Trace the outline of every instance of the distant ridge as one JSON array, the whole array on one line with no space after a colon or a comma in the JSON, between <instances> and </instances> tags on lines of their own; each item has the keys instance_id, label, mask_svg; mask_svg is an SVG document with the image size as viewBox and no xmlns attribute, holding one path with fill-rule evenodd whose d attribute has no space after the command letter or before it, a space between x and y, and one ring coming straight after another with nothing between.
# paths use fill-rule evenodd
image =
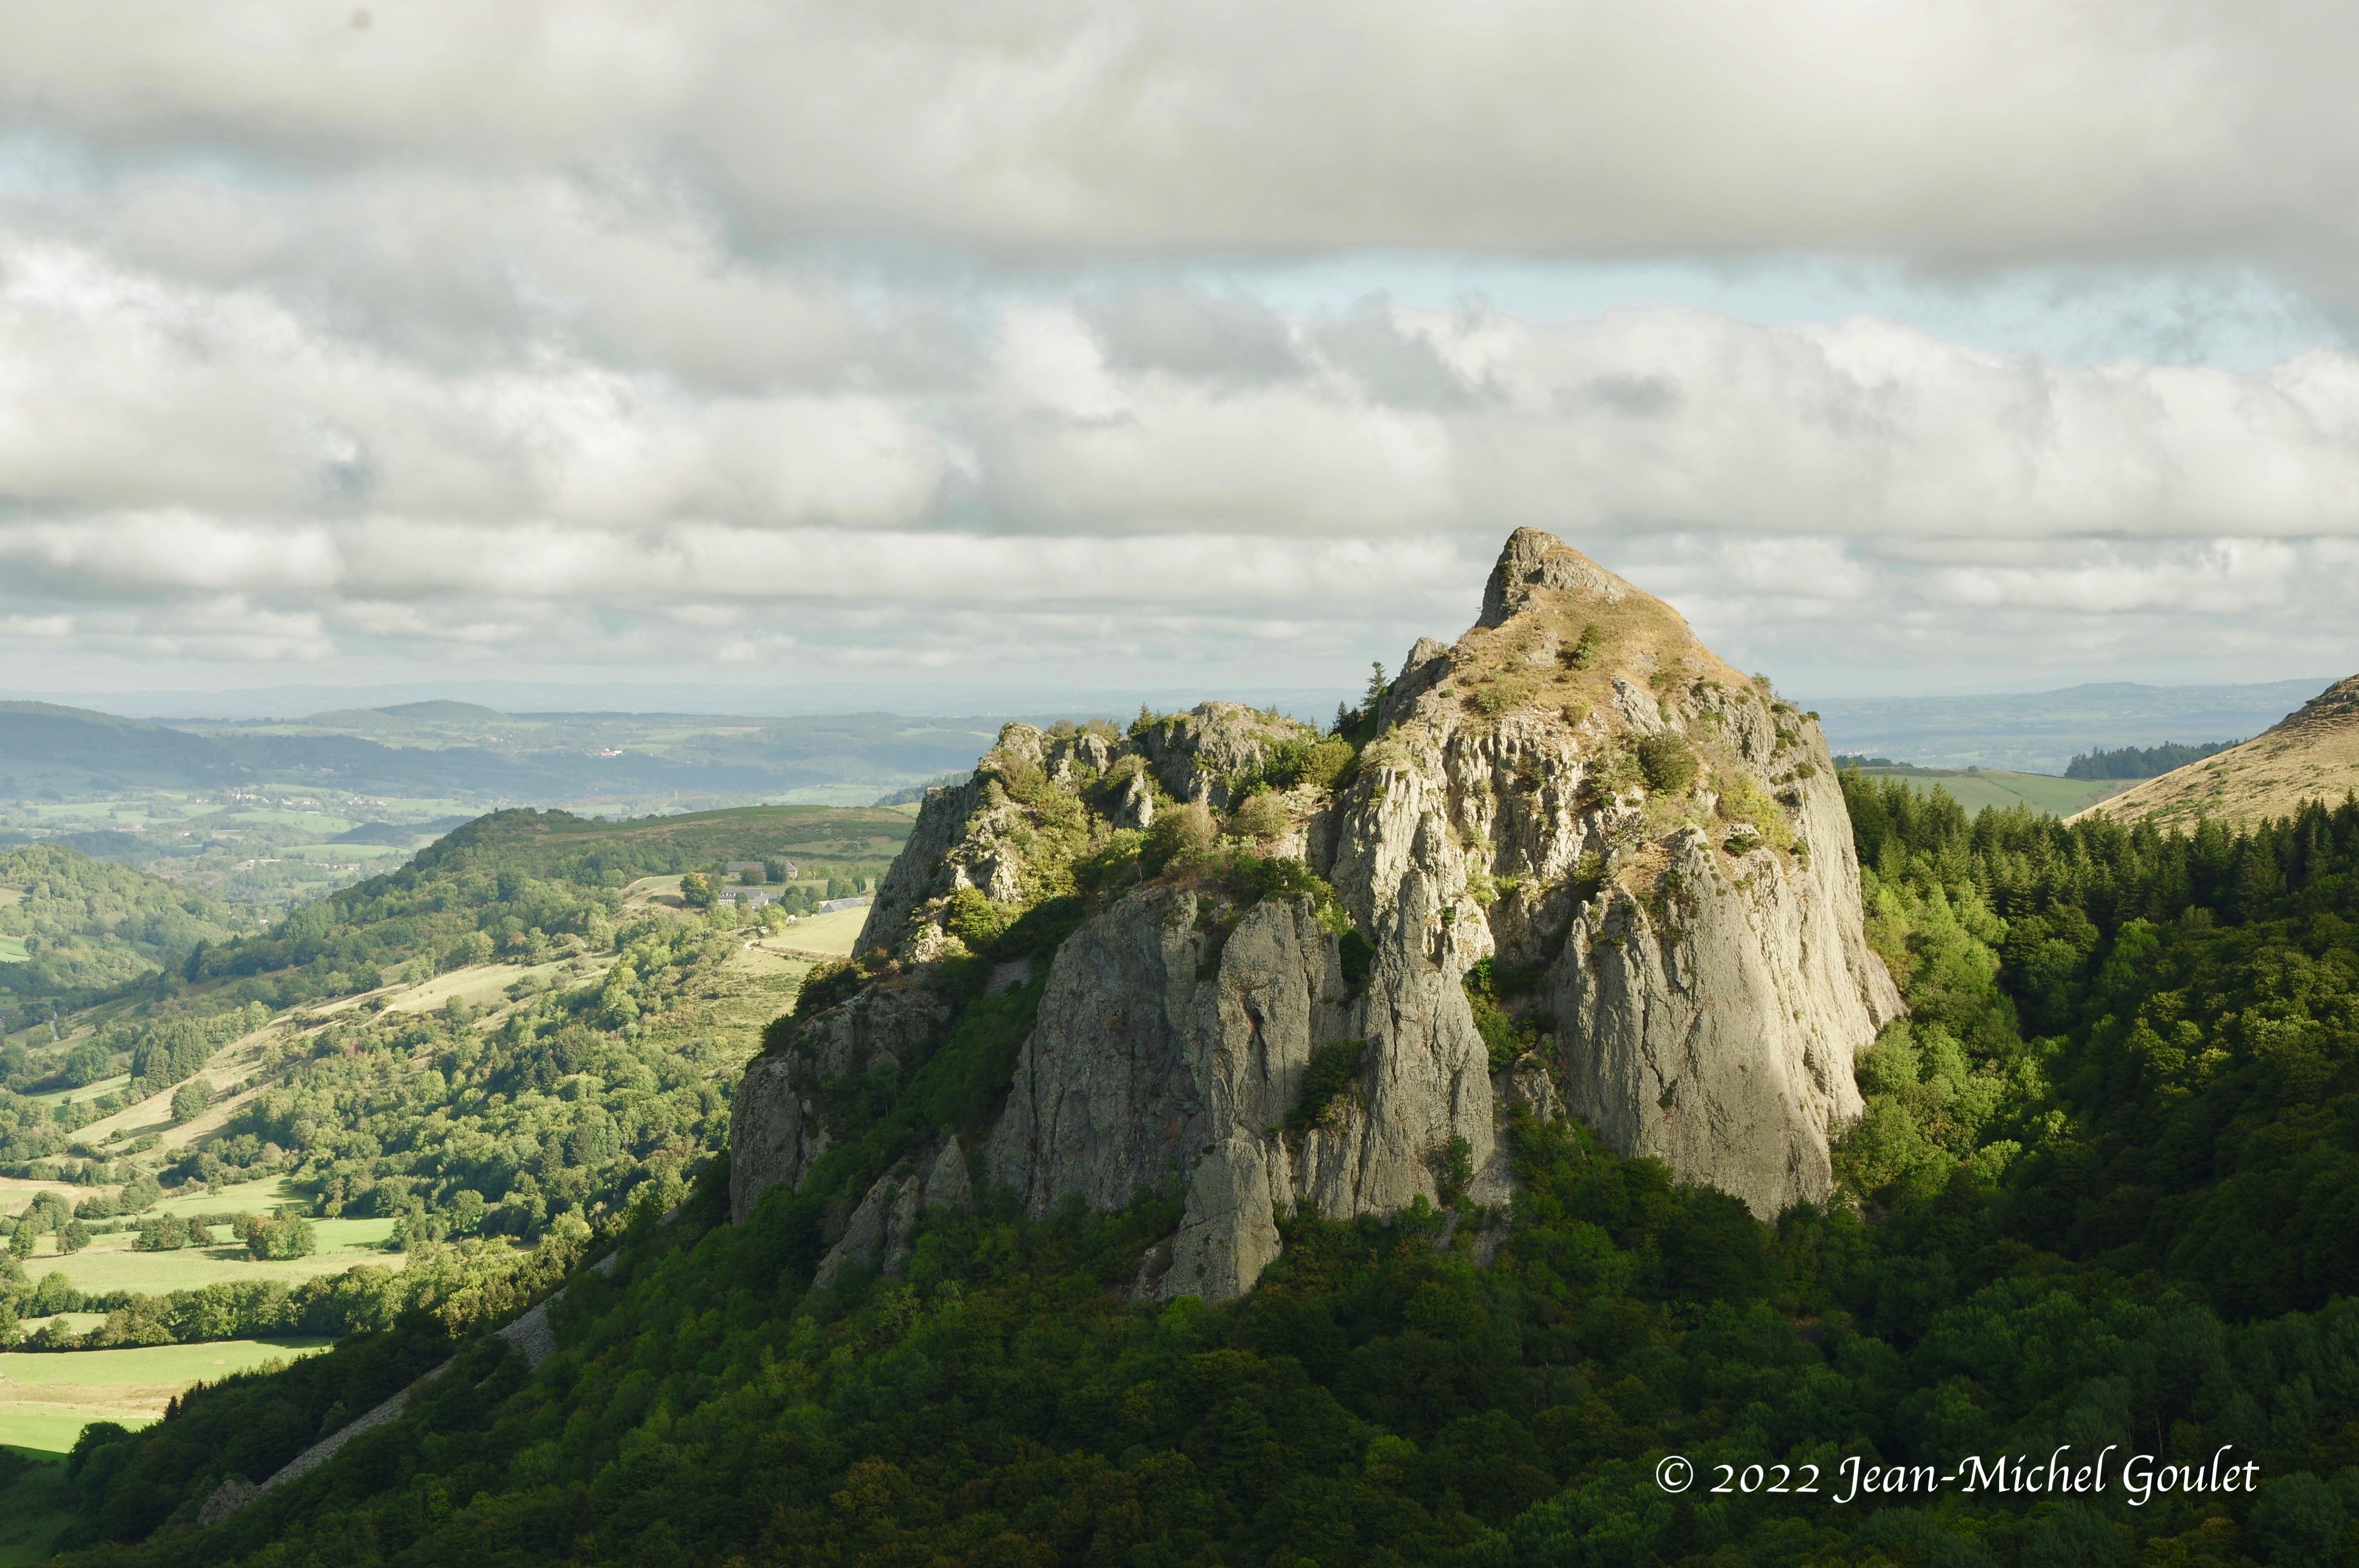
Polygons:
<instances>
[{"instance_id":1,"label":"distant ridge","mask_svg":"<svg viewBox=\"0 0 2359 1568\"><path fill-rule=\"evenodd\" d=\"M2337 681L2255 739L2213 756L2143 783L2077 815L2119 820L2148 819L2181 830L2205 816L2240 825L2290 815L2310 800L2322 800L2332 805L2359 787L2359 674Z\"/></svg>"},{"instance_id":2,"label":"distant ridge","mask_svg":"<svg viewBox=\"0 0 2359 1568\"><path fill-rule=\"evenodd\" d=\"M2043 692L1894 697L1797 697L1799 706L1820 711L1831 745L1835 751L1885 755L1931 767L1960 768L1971 765L2061 775L2073 755L2097 750L2243 740L2256 735L2324 686L2332 677L2323 673L2310 677L2257 684L2168 687L2121 682L2093 683Z\"/></svg>"}]
</instances>

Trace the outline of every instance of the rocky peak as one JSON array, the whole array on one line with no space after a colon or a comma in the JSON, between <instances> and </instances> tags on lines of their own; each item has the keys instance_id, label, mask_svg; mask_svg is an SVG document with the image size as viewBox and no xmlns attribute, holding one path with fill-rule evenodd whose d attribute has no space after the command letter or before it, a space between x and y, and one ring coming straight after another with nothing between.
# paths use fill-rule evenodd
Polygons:
<instances>
[{"instance_id":1,"label":"rocky peak","mask_svg":"<svg viewBox=\"0 0 2359 1568\"><path fill-rule=\"evenodd\" d=\"M2264 733L2270 735L2359 729L2359 674L2338 680Z\"/></svg>"},{"instance_id":2,"label":"rocky peak","mask_svg":"<svg viewBox=\"0 0 2359 1568\"><path fill-rule=\"evenodd\" d=\"M1009 726L967 784L931 792L860 940L870 990L796 1027L750 1073L737 1109L744 1210L767 1184L798 1181L831 1132L811 1125L835 1061L881 1050L913 1062L957 1010L912 1000L1019 972L1035 1010L986 1120L962 1129L978 1177L1041 1213L1070 1197L1109 1207L1168 1185L1186 1195L1181 1227L1142 1267L1142 1290L1220 1297L1245 1290L1279 1249L1278 1218L1303 1210L1339 1219L1425 1201L1499 1203L1512 1188L1505 1130L1508 1112L1581 1115L1620 1151L1661 1157L1683 1178L1721 1185L1763 1215L1830 1192L1829 1133L1860 1108L1851 1062L1900 1001L1862 936L1859 885L1843 806L1817 722L1716 658L1676 612L1542 532L1518 530L1491 576L1481 619L1453 645L1421 639L1380 701L1330 737L1275 714L1217 702L1129 726ZM912 1175L887 1170L866 1207L872 1220L909 1206ZM1469 978L1484 964L1484 1025L1477 1026Z\"/></svg>"},{"instance_id":3,"label":"rocky peak","mask_svg":"<svg viewBox=\"0 0 2359 1568\"><path fill-rule=\"evenodd\" d=\"M1610 604L1637 590L1549 533L1520 527L1511 535L1486 584L1478 626L1497 627L1526 607L1535 589L1582 593Z\"/></svg>"}]
</instances>

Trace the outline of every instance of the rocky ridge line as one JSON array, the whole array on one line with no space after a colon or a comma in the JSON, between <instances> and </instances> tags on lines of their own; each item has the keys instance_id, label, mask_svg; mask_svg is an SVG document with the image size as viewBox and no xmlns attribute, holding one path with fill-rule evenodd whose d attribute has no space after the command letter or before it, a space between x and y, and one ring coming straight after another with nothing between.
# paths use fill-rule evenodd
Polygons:
<instances>
[{"instance_id":1,"label":"rocky ridge line","mask_svg":"<svg viewBox=\"0 0 2359 1568\"><path fill-rule=\"evenodd\" d=\"M1422 639L1377 702L1349 719L1357 748L1281 717L1218 702L1129 728L1009 726L970 781L931 792L865 923L861 971L824 981L749 1069L733 1116L733 1213L741 1221L771 1186L796 1186L844 1135L830 1120L853 1082L883 1093L924 1073L978 979L1034 1007L998 1103L944 1132L985 1184L1042 1214L1071 1196L1104 1209L1164 1188L1185 1195L1182 1222L1141 1269L1143 1292L1222 1299L1245 1292L1279 1250L1278 1218L1301 1211L1340 1219L1428 1202L1502 1203L1513 1185L1503 1131L1513 1106L1545 1116L1560 1101L1624 1152L1662 1157L1681 1178L1719 1185L1765 1217L1831 1191L1830 1132L1861 1110L1851 1062L1901 1002L1862 935L1859 883L1843 805L1818 725L1710 654L1675 612L1546 534L1518 530L1490 577L1478 622L1454 646ZM884 1215L920 1212L927 1190L903 1167L885 1173L832 1241L870 1217L855 1253L886 1252ZM1507 1010L1479 1028L1466 983L1484 963Z\"/></svg>"}]
</instances>

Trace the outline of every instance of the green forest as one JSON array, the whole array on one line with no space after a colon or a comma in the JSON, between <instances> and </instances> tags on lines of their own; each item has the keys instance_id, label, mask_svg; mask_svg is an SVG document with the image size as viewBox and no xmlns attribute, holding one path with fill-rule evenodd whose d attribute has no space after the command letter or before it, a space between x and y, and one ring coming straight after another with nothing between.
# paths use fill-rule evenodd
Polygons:
<instances>
[{"instance_id":1,"label":"green forest","mask_svg":"<svg viewBox=\"0 0 2359 1568\"><path fill-rule=\"evenodd\" d=\"M232 906L196 890L180 888L153 876L59 847L34 843L0 852L0 1000L10 990L25 998L57 999L104 991L156 972L167 959L206 943L222 943L253 924Z\"/></svg>"},{"instance_id":2,"label":"green forest","mask_svg":"<svg viewBox=\"0 0 2359 1568\"><path fill-rule=\"evenodd\" d=\"M687 1171L725 1142L728 1093L766 1021L790 1002L801 965L732 963L749 930L777 929L781 914L626 903L622 889L643 874L718 874L730 859L794 856L814 879L842 878L886 855L909 825L906 814L782 806L614 825L530 811L500 814L464 827L398 871L319 901L265 934L182 931L168 970L151 965L65 1019L66 1036L52 1046L39 1028L0 1047L0 1173L92 1189L71 1203L49 1194L0 1230L0 1347L18 1342L20 1320L66 1311L105 1314L80 1333L51 1323L28 1347L89 1349L266 1335L343 1335L423 1312L450 1326L481 1323L548 1268L550 1240L577 1254L596 1224L646 1189L679 1195ZM158 1200L282 1177L312 1216L389 1219L398 1259L301 1282L225 1281L183 1290L81 1292L29 1253L40 1235L69 1251L113 1231L136 1231L141 1249L205 1245L205 1234L154 1212ZM238 1036L247 1036L256 1088L212 1135L178 1150L84 1133L97 1119L188 1079ZM508 982L484 1004L458 1000L424 1011L338 999L487 965ZM168 882L39 846L63 868L41 887L128 881L133 903L168 897ZM257 1229L286 1221L224 1209L209 1229ZM55 1092L128 1074L123 1087L77 1101ZM174 1111L201 1114L211 1094L197 1078Z\"/></svg>"},{"instance_id":3,"label":"green forest","mask_svg":"<svg viewBox=\"0 0 2359 1568\"><path fill-rule=\"evenodd\" d=\"M1839 1200L1759 1224L1734 1200L1612 1154L1575 1123L1511 1125L1519 1189L1507 1214L1419 1207L1384 1220L1290 1223L1282 1258L1233 1306L1132 1304L1122 1289L1180 1212L1178 1194L1033 1222L986 1193L978 1213L929 1215L906 1277L810 1282L829 1224L889 1162L944 1127L972 1126L1039 994L971 995L937 1051L902 1084L863 1082L864 1132L732 1227L723 1154L590 1217L578 1245L618 1255L611 1275L581 1274L555 1310L560 1348L537 1372L452 1314L412 1310L288 1371L200 1388L145 1433L91 1427L71 1457L73 1563L1189 1564L1801 1565L2336 1564L2359 1551L2359 800L2237 836L2209 825L2190 837L1986 809L1846 773L1872 938L1911 1004L1858 1064L1868 1112L1839 1147ZM367 1119L393 1082L353 1065L397 1048L375 1037L288 1094L254 1136L310 1122L305 1167L352 1204L421 1204L456 1181L526 1224L552 1186L495 1116L389 1144ZM1844 1462L1951 1469L1965 1455L2093 1459L2110 1444L2176 1465L2251 1462L2256 1489L2053 1495L2013 1488L1835 1494ZM450 1087L628 1070L628 1059L561 1054L568 1030L614 1022L560 999L471 1064L444 1038L397 1047ZM454 1352L453 1370L332 1463L206 1530L195 1515L225 1476L263 1476L319 1434ZM451 940L461 914L387 903L414 937L286 936L278 974L353 970ZM655 1095L635 1120L570 1098L561 1141L652 1150L683 1135L690 1105ZM977 936L988 955L1054 946L1093 889L1087 875L1029 919ZM550 931L519 885L481 932ZM1301 878L1239 864L1240 896L1301 897ZM1656 1478L1667 1454L1691 1461L1700 1484L1673 1496ZM1516 999L1486 972L1479 1011L1502 1026Z\"/></svg>"}]
</instances>

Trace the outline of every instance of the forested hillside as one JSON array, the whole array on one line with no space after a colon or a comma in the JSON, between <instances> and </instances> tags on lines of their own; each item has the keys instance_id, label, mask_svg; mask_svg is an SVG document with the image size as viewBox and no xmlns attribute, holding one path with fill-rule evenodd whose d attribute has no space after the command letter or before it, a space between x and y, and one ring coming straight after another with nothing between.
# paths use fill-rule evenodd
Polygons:
<instances>
[{"instance_id":1,"label":"forested hillside","mask_svg":"<svg viewBox=\"0 0 2359 1568\"><path fill-rule=\"evenodd\" d=\"M330 1415L389 1390L443 1351L421 1319L276 1378L232 1379L140 1437L93 1430L74 1462L86 1541L80 1563L557 1562L1332 1563L2334 1563L2359 1544L2359 1316L2351 1292L2359 802L2235 838L1962 812L1896 785L1846 780L1872 899L1871 930L1913 1006L1860 1065L1870 1113L1843 1146L1840 1201L1759 1225L1734 1201L1610 1153L1575 1124L1514 1122L1519 1191L1510 1216L1424 1210L1347 1226L1297 1220L1261 1285L1231 1308L1126 1303L1143 1249L1170 1227L1176 1195L1111 1216L1025 1221L1002 1200L929 1219L906 1278L810 1281L831 1219L868 1178L842 1169L729 1227L723 1162L708 1164L674 1224L641 1206L611 1277L580 1276L560 1309L560 1349L537 1374L482 1342L405 1418L353 1442L343 1458L209 1530L191 1520L223 1475L265 1473ZM1838 1495L1843 1458L1952 1466L1962 1454L2093 1457L2105 1444L2199 1465L2223 1444L2258 1467L2259 1493L2105 1495ZM1819 1492L1708 1489L1754 1464L1820 1466ZM1692 1460L1704 1484L1668 1496L1654 1468L1670 1452Z\"/></svg>"},{"instance_id":2,"label":"forested hillside","mask_svg":"<svg viewBox=\"0 0 2359 1568\"><path fill-rule=\"evenodd\" d=\"M127 867L96 860L60 847L35 843L0 852L0 989L38 997L108 989L153 973L202 943L221 943L253 926L252 919L216 898Z\"/></svg>"},{"instance_id":3,"label":"forested hillside","mask_svg":"<svg viewBox=\"0 0 2359 1568\"><path fill-rule=\"evenodd\" d=\"M2095 749L2073 757L2063 772L2066 778L2093 780L2134 780L2150 778L2201 761L2241 743L2234 740L2194 744L2169 742L2147 748Z\"/></svg>"},{"instance_id":4,"label":"forested hillside","mask_svg":"<svg viewBox=\"0 0 2359 1568\"><path fill-rule=\"evenodd\" d=\"M40 1348L94 1347L286 1333L340 1334L429 1310L450 1327L495 1321L528 1282L642 1188L678 1194L685 1170L723 1144L729 1089L766 1022L789 1003L806 962L750 950L748 939L786 930L783 907L697 909L663 889L694 872L716 881L728 862L796 860L803 891L873 879L909 826L904 813L777 806L614 825L532 811L495 815L461 829L399 871L315 903L266 934L184 933L173 967L65 1013L54 1044L44 1015L0 1051L0 1175L71 1184L78 1195L38 1197L20 1218L0 1221L15 1254L0 1257L0 1345L16 1339L19 1319L83 1310L105 1317L77 1330L52 1316L38 1338ZM225 1239L236 1211L159 1230L158 1201L275 1185L311 1219L392 1221L392 1259L305 1282L245 1278L234 1267L202 1288L85 1291L71 1284L83 1247L201 1248ZM50 848L19 852L91 877L156 881Z\"/></svg>"}]
</instances>

